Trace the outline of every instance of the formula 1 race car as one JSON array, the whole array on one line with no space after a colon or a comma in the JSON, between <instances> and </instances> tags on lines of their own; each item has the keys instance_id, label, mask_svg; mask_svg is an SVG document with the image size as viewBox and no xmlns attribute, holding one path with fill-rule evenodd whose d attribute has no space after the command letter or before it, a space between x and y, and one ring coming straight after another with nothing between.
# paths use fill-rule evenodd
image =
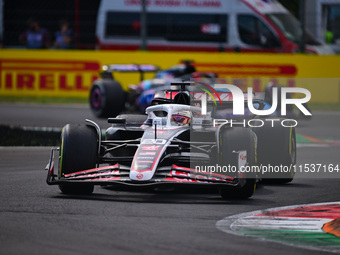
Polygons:
<instances>
[{"instance_id":1,"label":"formula 1 race car","mask_svg":"<svg viewBox=\"0 0 340 255\"><path fill-rule=\"evenodd\" d=\"M124 110L144 113L146 108L151 105L154 96L156 92L170 88L170 83L175 80L180 81L206 77L211 79L217 77L216 74L209 72L197 72L192 61L187 60L166 70L162 70L157 66L150 64L118 64L104 65L100 74L100 78L94 81L91 88L89 98L90 108L96 117L102 118L107 117L112 117L116 116ZM131 85L122 84L114 78L114 74L119 72L126 73L136 72L140 74L140 83L137 85ZM146 73L155 73L154 79L144 79Z\"/></svg>"},{"instance_id":2,"label":"formula 1 race car","mask_svg":"<svg viewBox=\"0 0 340 255\"><path fill-rule=\"evenodd\" d=\"M215 121L214 115L219 111L211 98L207 99L208 104L207 115L202 115L202 107L199 103L202 92L188 91L187 87L192 83L175 83L180 89L165 91L163 97L155 97L153 105L146 109L147 115L121 115L116 118L109 118L108 122L113 125L106 130L104 138L98 125L92 121L86 120L86 125L66 125L62 131L60 148L52 148L50 160L46 168L48 170L47 181L48 185L59 185L60 190L66 194L87 194L92 193L95 185L119 185L139 187L165 187L182 185L205 186L215 189L225 198L237 198L244 199L253 196L257 180L266 177L260 166L283 167L288 170L266 176L273 180L284 182L290 182L293 178L293 169L296 159L296 149L295 130L293 126L281 127L266 123L260 126L252 124L234 125L230 122ZM222 99L220 107L227 108L232 102L231 91L212 94ZM261 110L263 100L255 97L253 103ZM54 173L54 165L58 165L58 174ZM56 157L55 152L59 152L58 163ZM253 121L260 120L252 116Z\"/></svg>"}]
</instances>

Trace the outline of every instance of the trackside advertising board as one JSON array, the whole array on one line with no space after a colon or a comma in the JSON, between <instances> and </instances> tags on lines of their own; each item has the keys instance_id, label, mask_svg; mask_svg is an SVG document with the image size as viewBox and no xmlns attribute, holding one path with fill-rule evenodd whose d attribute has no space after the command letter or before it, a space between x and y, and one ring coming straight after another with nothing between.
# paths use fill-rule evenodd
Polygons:
<instances>
[{"instance_id":1,"label":"trackside advertising board","mask_svg":"<svg viewBox=\"0 0 340 255\"><path fill-rule=\"evenodd\" d=\"M340 56L325 56L290 54L249 54L227 53L188 53L178 52L104 51L79 51L75 50L65 51L41 50L19 50L1 49L0 54L0 96L69 97L88 98L89 90L93 81L98 78L101 66L105 64L156 64L163 70L179 63L183 60L194 60L197 71L214 72L221 78L225 78L225 83L238 85L242 90L252 86L254 91L263 91L269 81L290 87L299 87L307 89L311 92L312 97L310 102L316 103L320 102L335 103L339 102L340 92ZM130 84L139 84L139 73L114 73L114 77L126 88ZM144 78L152 78L153 74L147 74Z\"/></svg>"}]
</instances>

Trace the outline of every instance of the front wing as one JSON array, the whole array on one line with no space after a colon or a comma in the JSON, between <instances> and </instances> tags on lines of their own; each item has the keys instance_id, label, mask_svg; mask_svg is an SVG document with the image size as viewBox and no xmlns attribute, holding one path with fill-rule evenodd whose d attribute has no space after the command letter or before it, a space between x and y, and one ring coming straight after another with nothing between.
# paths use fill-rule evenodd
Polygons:
<instances>
[{"instance_id":1,"label":"front wing","mask_svg":"<svg viewBox=\"0 0 340 255\"><path fill-rule=\"evenodd\" d=\"M51 185L55 185L69 183L90 183L96 185L114 185L137 186L144 186L173 185L189 185L222 186L236 186L238 183L238 179L233 177L204 171L200 171L193 169L174 165L167 167L161 167L157 168L154 178L148 181L132 181L129 177L130 167L118 164L100 167L76 172L68 174L66 174L60 178L54 172L54 165L55 160L54 155L55 151L59 151L59 148L52 148L50 160L46 168L48 171L47 180L47 184Z\"/></svg>"}]
</instances>

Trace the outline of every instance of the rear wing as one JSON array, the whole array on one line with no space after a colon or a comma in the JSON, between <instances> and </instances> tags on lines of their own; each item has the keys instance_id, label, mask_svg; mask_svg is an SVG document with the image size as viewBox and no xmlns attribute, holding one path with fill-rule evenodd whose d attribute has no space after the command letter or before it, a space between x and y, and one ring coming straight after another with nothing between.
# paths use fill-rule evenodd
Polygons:
<instances>
[{"instance_id":1,"label":"rear wing","mask_svg":"<svg viewBox=\"0 0 340 255\"><path fill-rule=\"evenodd\" d=\"M110 64L106 65L103 65L101 69L101 76L102 78L106 78L113 79L113 72L136 72L140 73L140 81L144 80L144 73L148 73L152 72L155 73L161 70L161 68L155 65L149 64Z\"/></svg>"}]
</instances>

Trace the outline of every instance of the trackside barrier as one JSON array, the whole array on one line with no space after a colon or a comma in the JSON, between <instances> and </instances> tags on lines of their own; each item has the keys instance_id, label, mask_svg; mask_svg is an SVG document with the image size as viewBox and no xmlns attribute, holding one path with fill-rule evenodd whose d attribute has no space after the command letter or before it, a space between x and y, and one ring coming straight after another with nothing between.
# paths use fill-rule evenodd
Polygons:
<instances>
[{"instance_id":1,"label":"trackside barrier","mask_svg":"<svg viewBox=\"0 0 340 255\"><path fill-rule=\"evenodd\" d=\"M271 81L287 86L303 87L311 91L312 97L311 102L318 103L339 103L340 91L340 56L325 56L290 54L251 54L229 53L203 53L124 51L88 51L72 50L66 51L60 50L26 50L0 49L0 96L66 97L87 98L93 80L97 78L101 65L110 63L121 64L135 63L140 64L155 64L164 69L177 64L182 60L194 60L197 71L208 71L215 72L228 83L236 84L242 88L253 87L255 91L262 91L267 83ZM138 84L139 74L129 73L116 73L114 77L126 87L130 84ZM152 74L148 74L145 78L152 78Z\"/></svg>"}]
</instances>

